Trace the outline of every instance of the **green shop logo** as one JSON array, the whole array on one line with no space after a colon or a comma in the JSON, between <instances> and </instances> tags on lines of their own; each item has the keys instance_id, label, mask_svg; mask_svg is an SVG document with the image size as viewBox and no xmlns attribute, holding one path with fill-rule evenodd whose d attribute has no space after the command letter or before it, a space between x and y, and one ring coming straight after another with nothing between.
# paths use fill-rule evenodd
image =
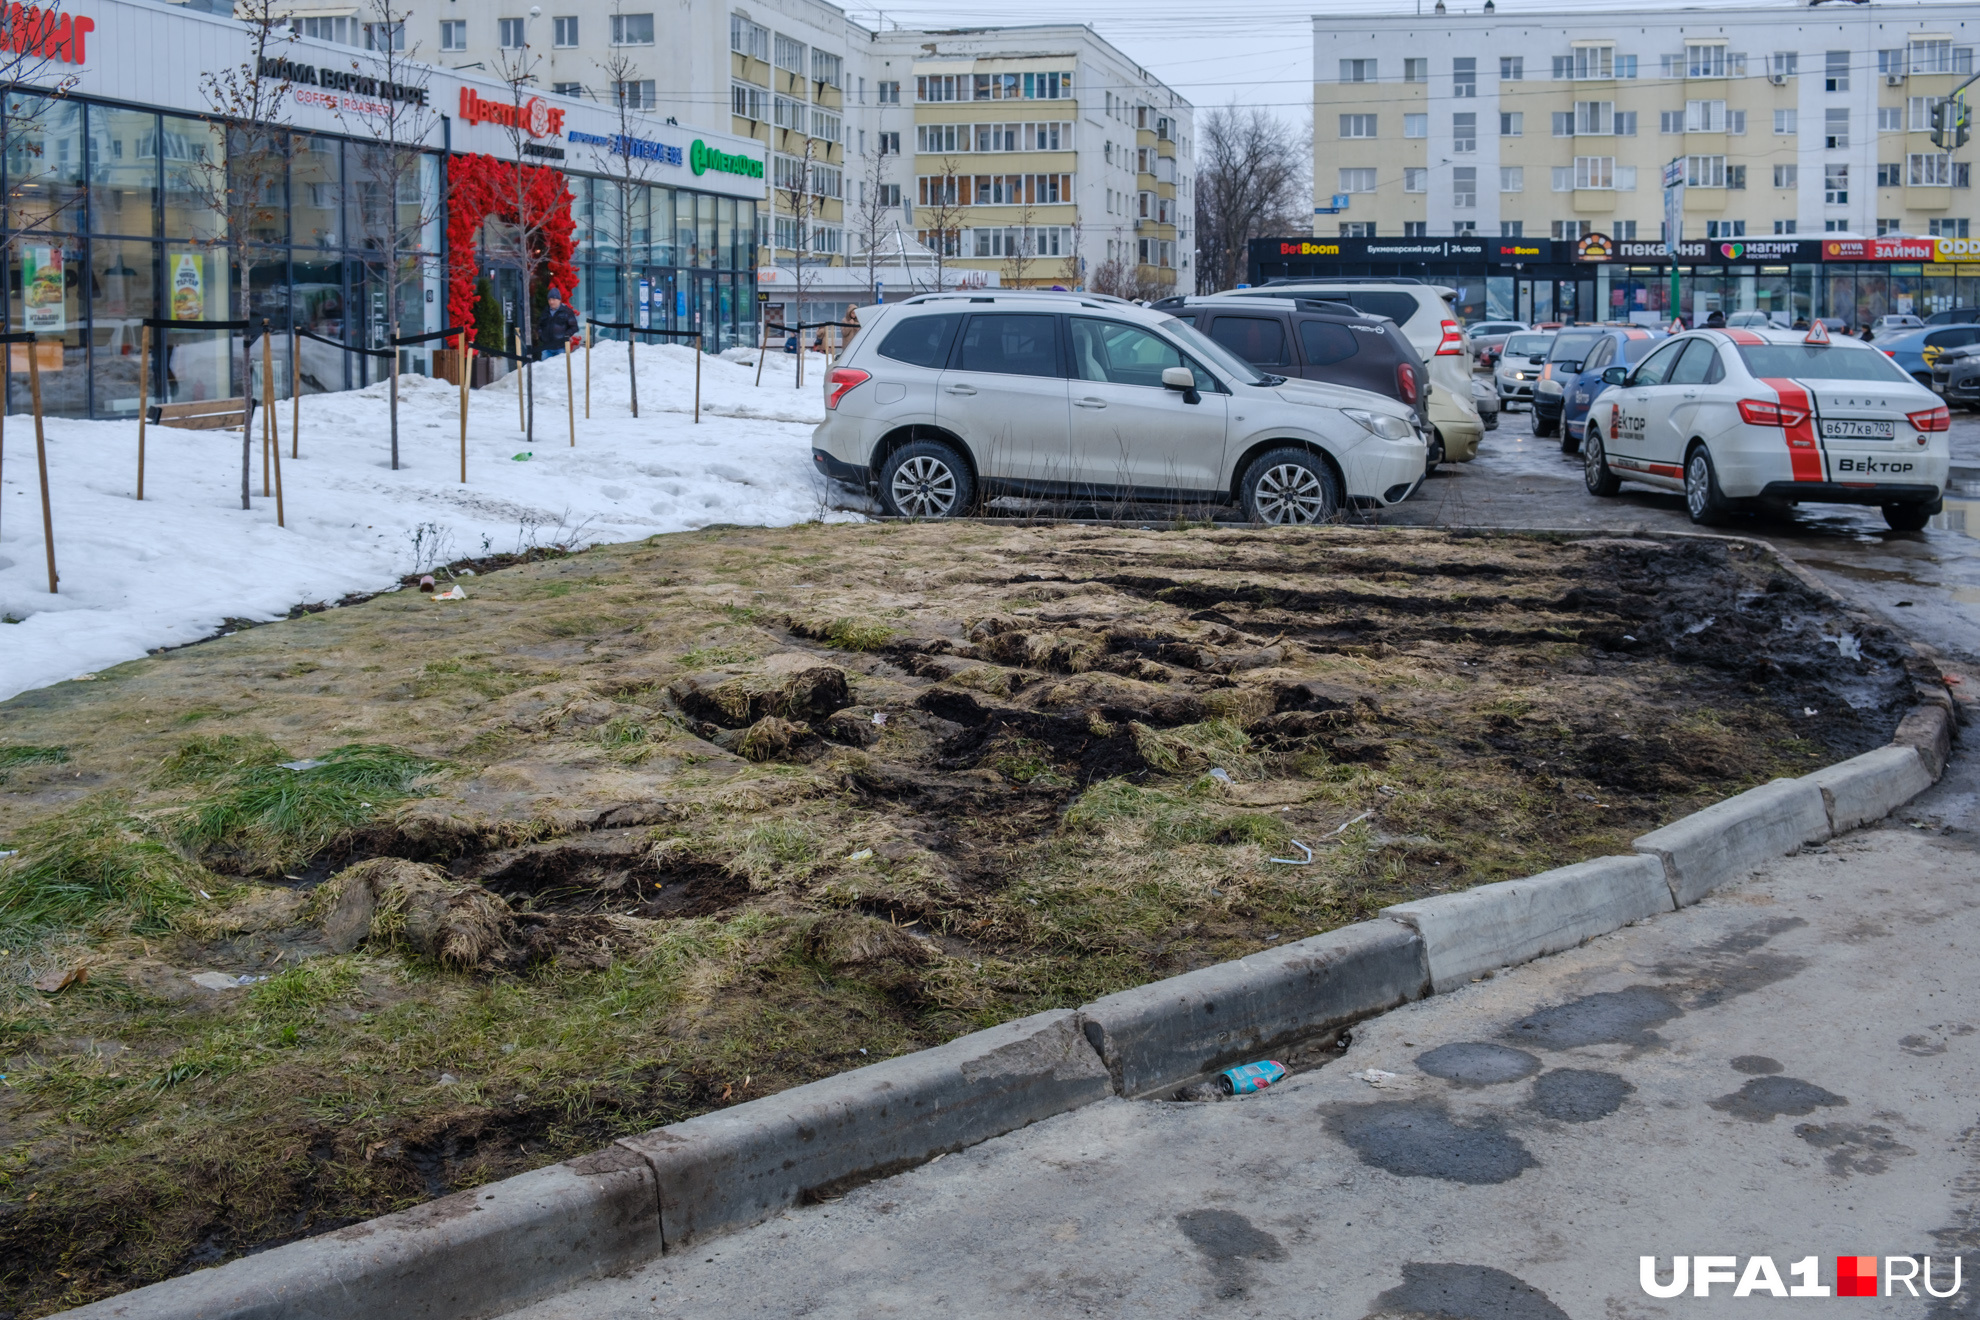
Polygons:
<instances>
[{"instance_id":1,"label":"green shop logo","mask_svg":"<svg viewBox=\"0 0 1980 1320\"><path fill-rule=\"evenodd\" d=\"M697 139L692 144L690 151L690 163L693 174L700 175L712 171L752 178L763 178L764 167L761 161L739 154L726 153L708 146L704 141Z\"/></svg>"}]
</instances>

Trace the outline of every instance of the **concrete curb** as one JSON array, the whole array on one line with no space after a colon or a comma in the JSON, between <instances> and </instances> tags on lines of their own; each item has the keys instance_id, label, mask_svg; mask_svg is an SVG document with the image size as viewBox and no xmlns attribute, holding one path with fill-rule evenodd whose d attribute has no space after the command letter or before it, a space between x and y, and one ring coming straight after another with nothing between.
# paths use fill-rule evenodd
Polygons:
<instances>
[{"instance_id":1,"label":"concrete curb","mask_svg":"<svg viewBox=\"0 0 1980 1320\"><path fill-rule=\"evenodd\" d=\"M1484 973L1576 947L1585 940L1677 907L1660 858L1639 855L1605 857L1522 878L1388 907L1382 913L1413 928L1421 936L1435 994L1457 989Z\"/></svg>"},{"instance_id":2,"label":"concrete curb","mask_svg":"<svg viewBox=\"0 0 1980 1320\"><path fill-rule=\"evenodd\" d=\"M1806 779L1779 779L1705 808L1633 841L1635 851L1661 859L1675 904L1681 907L1695 903L1720 885L1798 847L1827 840L1832 833L1823 794L1818 786Z\"/></svg>"},{"instance_id":3,"label":"concrete curb","mask_svg":"<svg viewBox=\"0 0 1980 1320\"><path fill-rule=\"evenodd\" d=\"M805 1199L827 1196L1111 1095L1106 1073L1082 1036L1080 1014L1063 1009L1010 1022L943 1044L619 1141L618 1146L645 1159L657 1180L662 1236L669 1249L713 1232L759 1221Z\"/></svg>"}]
</instances>

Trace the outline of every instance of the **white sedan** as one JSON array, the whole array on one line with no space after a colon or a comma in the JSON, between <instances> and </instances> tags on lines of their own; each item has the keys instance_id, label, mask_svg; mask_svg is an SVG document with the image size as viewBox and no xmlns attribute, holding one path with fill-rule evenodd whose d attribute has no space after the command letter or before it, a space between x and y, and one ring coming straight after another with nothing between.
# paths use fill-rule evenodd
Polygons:
<instances>
[{"instance_id":1,"label":"white sedan","mask_svg":"<svg viewBox=\"0 0 1980 1320\"><path fill-rule=\"evenodd\" d=\"M1708 525L1755 504L1837 503L1880 506L1892 529L1920 530L1939 509L1948 480L1950 419L1947 407L1876 349L1850 339L1831 340L1819 326L1811 331L1703 330L1676 336L1633 368L1616 367L1603 374L1608 388L1590 408L1583 450L1585 482L1591 495L1614 496L1624 480L1684 493L1691 520Z\"/></svg>"}]
</instances>

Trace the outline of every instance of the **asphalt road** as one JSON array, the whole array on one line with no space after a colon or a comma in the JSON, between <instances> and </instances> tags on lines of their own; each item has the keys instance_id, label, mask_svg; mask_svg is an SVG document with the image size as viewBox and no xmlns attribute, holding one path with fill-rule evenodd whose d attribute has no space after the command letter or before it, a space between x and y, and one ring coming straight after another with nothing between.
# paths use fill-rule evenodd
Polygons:
<instances>
[{"instance_id":1,"label":"asphalt road","mask_svg":"<svg viewBox=\"0 0 1980 1320\"><path fill-rule=\"evenodd\" d=\"M1217 1103L1107 1101L736 1234L716 1238L520 1313L536 1320L637 1316L1423 1316L1475 1320L1613 1320L1759 1310L1719 1282L1706 1298L1654 1299L1639 1284L1639 1257L1684 1255L1769 1256L1788 1285L1790 1263L1815 1255L1821 1283L1834 1286L1837 1255L1931 1255L1941 1289L1952 1257L1964 1251L1963 1291L1952 1300L1851 1298L1852 1315L1980 1315L1980 756L1961 753L1939 787L1879 826L1792 857L1698 905L1361 1025L1343 1058L1258 1095ZM1980 533L1980 488L1924 534L1892 535L1875 512L1811 509L1788 520L1746 527L1966 667L1980 651L1980 560L1961 515ZM1628 528L1687 527L1678 497L1642 492L1597 502L1582 491L1577 463L1509 416L1479 461L1442 474L1390 522ZM1980 424L1960 419L1955 453L1980 461Z\"/></svg>"}]
</instances>

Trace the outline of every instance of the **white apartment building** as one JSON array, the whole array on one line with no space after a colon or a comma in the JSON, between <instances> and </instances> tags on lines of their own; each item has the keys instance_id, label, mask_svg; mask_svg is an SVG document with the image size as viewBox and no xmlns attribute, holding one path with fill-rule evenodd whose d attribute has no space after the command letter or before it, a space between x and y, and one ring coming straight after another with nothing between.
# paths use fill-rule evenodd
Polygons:
<instances>
[{"instance_id":1,"label":"white apartment building","mask_svg":"<svg viewBox=\"0 0 1980 1320\"><path fill-rule=\"evenodd\" d=\"M1824 234L1969 237L1976 213L1969 153L1944 153L1928 139L1928 108L1971 72L1980 33L1980 5L1928 3L1719 5L1553 13L1492 12L1492 4L1451 13L1441 1L1430 14L1348 20L1314 17L1314 234L1357 238L1460 236L1575 240L1594 232L1622 242L1662 240L1662 168L1678 159L1686 176L1684 237L1715 239Z\"/></svg>"}]
</instances>

